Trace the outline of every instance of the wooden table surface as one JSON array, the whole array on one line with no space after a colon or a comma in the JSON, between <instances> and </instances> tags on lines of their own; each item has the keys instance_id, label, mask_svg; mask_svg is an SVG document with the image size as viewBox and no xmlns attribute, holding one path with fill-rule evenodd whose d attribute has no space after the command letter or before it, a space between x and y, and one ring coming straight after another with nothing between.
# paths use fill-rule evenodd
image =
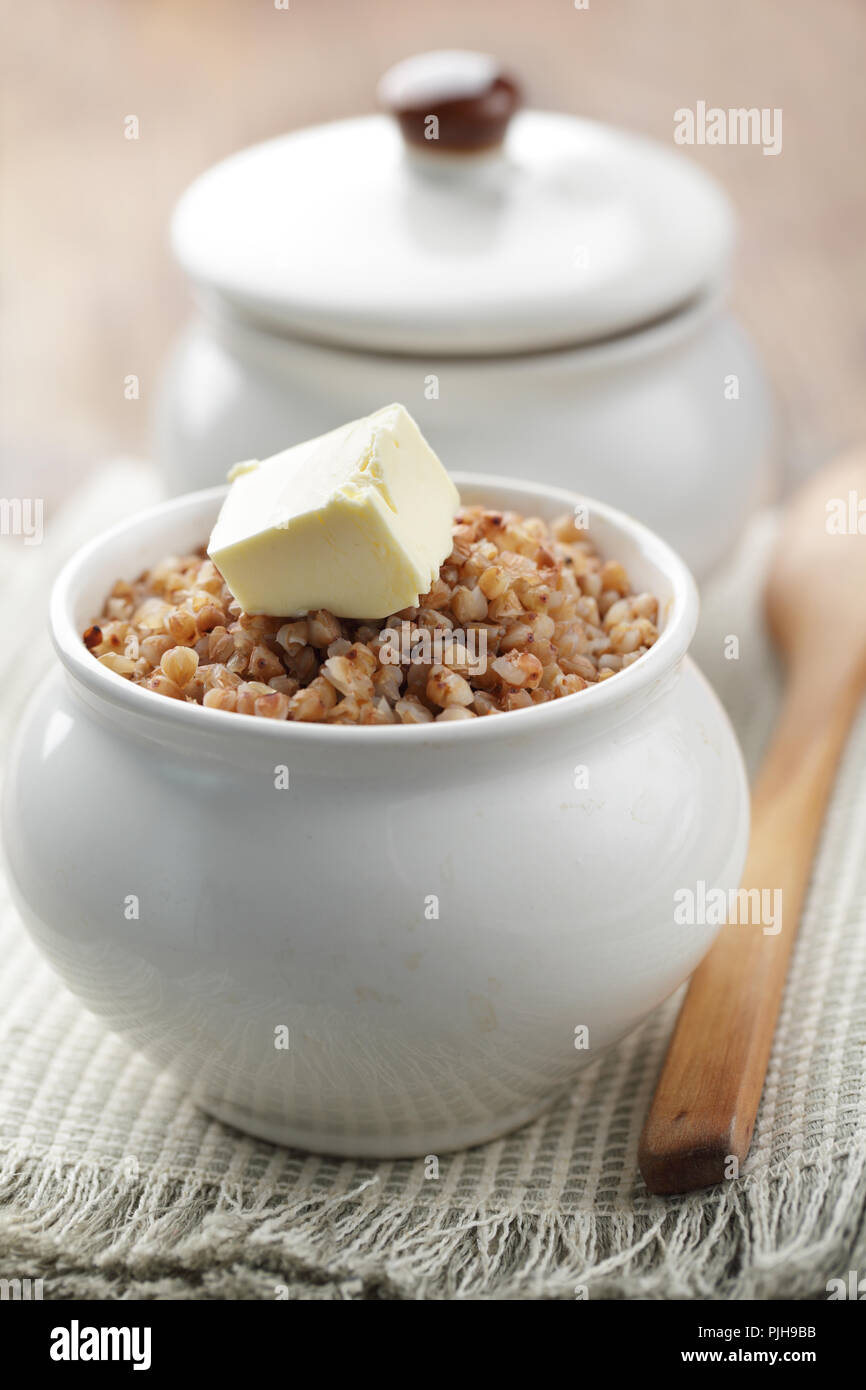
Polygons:
<instances>
[{"instance_id":1,"label":"wooden table surface","mask_svg":"<svg viewBox=\"0 0 866 1390\"><path fill-rule=\"evenodd\" d=\"M674 109L697 104L783 109L783 151L776 159L753 147L695 147L689 155L725 182L742 220L735 304L766 359L783 405L788 465L799 472L836 447L866 436L866 180L866 5L854 0L594 0L582 11L570 0L436 0L291 0L288 11L258 0L7 0L3 21L2 254L4 278L0 357L0 496L38 496L57 502L86 471L118 452L144 453L160 362L190 307L186 288L166 249L166 226L171 206L188 181L208 164L245 144L303 124L372 109L376 76L398 57L429 47L474 47L493 51L523 76L530 101L606 120L672 142ZM123 377L134 372L141 380L141 400L124 400ZM140 140L124 139L124 117L139 118Z\"/></svg>"}]
</instances>

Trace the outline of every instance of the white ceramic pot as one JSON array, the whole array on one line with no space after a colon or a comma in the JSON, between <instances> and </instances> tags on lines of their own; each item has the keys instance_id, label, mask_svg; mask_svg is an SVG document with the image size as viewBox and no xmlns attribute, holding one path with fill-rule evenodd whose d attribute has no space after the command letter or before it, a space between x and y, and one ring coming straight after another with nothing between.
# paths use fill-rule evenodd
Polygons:
<instances>
[{"instance_id":1,"label":"white ceramic pot","mask_svg":"<svg viewBox=\"0 0 866 1390\"><path fill-rule=\"evenodd\" d=\"M697 593L686 567L665 544L632 519L589 502L589 529L604 552L623 560L634 583L659 595L665 622L651 652L607 682L547 705L463 723L352 728L272 723L168 700L116 677L88 655L79 636L115 580L205 539L224 491L217 489L164 503L93 540L66 566L52 594L51 623L61 668L37 691L10 759L3 802L9 879L27 925L69 986L113 1029L185 1079L202 1107L252 1133L305 1148L342 1154L396 1156L436 1153L488 1139L526 1121L685 979L707 949L716 927L675 922L674 893L688 886L735 887L743 864L748 830L748 792L738 747L720 703L686 656L696 623ZM462 497L552 518L578 501L572 494L500 479L458 476ZM289 789L276 789L275 771L288 767Z\"/></svg>"},{"instance_id":2,"label":"white ceramic pot","mask_svg":"<svg viewBox=\"0 0 866 1390\"><path fill-rule=\"evenodd\" d=\"M734 236L733 212L721 189L677 151L589 121L543 111L519 111L508 125L505 109L496 147L454 155L447 139L405 143L392 116L368 116L298 131L235 155L198 178L178 204L171 231L175 254L195 287L198 314L172 353L155 418L156 448L173 491L219 483L237 459L269 454L399 399L437 442L448 468L531 478L596 495L628 510L672 542L700 578L732 547L752 509L772 490L772 408L764 373L747 340L725 309ZM449 103L435 98L438 69L417 110L440 110L446 135ZM399 116L404 106L386 83L388 103ZM480 67L480 92L493 70Z\"/></svg>"}]
</instances>

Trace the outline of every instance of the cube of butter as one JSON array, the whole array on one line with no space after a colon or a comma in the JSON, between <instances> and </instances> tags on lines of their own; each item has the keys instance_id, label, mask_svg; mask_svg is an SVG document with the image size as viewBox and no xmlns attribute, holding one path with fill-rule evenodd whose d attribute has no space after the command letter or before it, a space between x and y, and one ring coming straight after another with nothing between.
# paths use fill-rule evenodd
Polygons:
<instances>
[{"instance_id":1,"label":"cube of butter","mask_svg":"<svg viewBox=\"0 0 866 1390\"><path fill-rule=\"evenodd\" d=\"M429 589L452 547L452 524L459 501L458 491L404 406L395 404L262 461L240 464L230 474L231 485L209 540L208 552L240 606L250 614L290 616L324 608L341 617L379 619L413 604Z\"/></svg>"}]
</instances>

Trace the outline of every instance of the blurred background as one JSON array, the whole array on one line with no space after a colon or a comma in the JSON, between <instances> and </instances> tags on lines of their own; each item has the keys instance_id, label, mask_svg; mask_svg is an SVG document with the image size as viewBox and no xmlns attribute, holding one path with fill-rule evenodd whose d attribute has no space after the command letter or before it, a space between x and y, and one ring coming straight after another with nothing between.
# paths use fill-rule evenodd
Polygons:
<instances>
[{"instance_id":1,"label":"blurred background","mask_svg":"<svg viewBox=\"0 0 866 1390\"><path fill-rule=\"evenodd\" d=\"M188 291L167 250L167 222L175 198L201 169L243 145L298 126L373 109L376 78L394 60L429 47L472 47L494 52L523 78L529 103L585 114L671 142L675 108L708 104L783 108L783 152L771 159L752 147L694 147L687 152L724 182L742 221L733 303L767 363L782 404L787 467L798 474L835 449L866 435L866 194L863 151L866 144L866 5L856 0L644 0L591 0L585 11L569 0L439 0L433 5L395 0L291 0L287 12L266 0L7 0L4 12L2 154L2 466L0 494L42 496L49 508L65 498L87 472L117 454L147 455L149 417L162 359L191 306ZM124 118L133 113L141 122L138 141L124 139ZM140 377L140 399L124 399L124 376Z\"/></svg>"}]
</instances>

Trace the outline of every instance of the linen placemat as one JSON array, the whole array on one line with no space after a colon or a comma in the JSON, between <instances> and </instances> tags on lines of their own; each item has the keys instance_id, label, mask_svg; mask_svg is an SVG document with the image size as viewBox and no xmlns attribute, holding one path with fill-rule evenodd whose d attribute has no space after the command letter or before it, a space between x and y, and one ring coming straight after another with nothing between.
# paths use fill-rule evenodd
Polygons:
<instances>
[{"instance_id":1,"label":"linen placemat","mask_svg":"<svg viewBox=\"0 0 866 1390\"><path fill-rule=\"evenodd\" d=\"M668 1201L647 1195L636 1168L637 1141L678 1004L677 997L583 1073L569 1097L533 1124L500 1141L440 1159L439 1179L427 1179L421 1161L353 1162L307 1156L246 1138L196 1111L179 1085L106 1032L58 982L30 943L0 881L0 1277L42 1279L45 1298L664 1298L824 1298L828 1280L866 1269L866 711L851 736L829 811L791 970L751 1153L741 1178L708 1192ZM0 674L0 750L49 657L41 635L48 584L62 558L79 539L154 497L157 488L146 469L127 463L108 468L60 517L47 519L45 544L28 552L12 537L0 542L0 580L6 600ZM708 586L694 653L724 699L753 768L773 719L779 684L758 616L761 579L775 519L767 512L754 521L731 565Z\"/></svg>"}]
</instances>

